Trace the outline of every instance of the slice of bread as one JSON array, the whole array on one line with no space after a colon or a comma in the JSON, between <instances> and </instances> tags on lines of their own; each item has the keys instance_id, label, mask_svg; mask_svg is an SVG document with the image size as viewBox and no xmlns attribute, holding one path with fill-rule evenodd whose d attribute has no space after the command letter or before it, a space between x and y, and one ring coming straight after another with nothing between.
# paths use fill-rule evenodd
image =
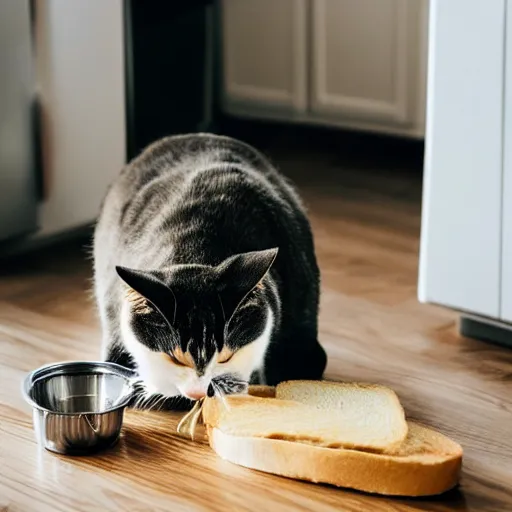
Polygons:
<instances>
[{"instance_id":1,"label":"slice of bread","mask_svg":"<svg viewBox=\"0 0 512 512\"><path fill-rule=\"evenodd\" d=\"M385 495L422 496L440 494L452 488L458 483L462 461L462 447L440 433L413 422L407 422L407 434L403 442L389 444L380 454L374 451L375 446L351 449L342 446L354 444L354 427L337 430L344 408L331 411L337 402L336 393L362 399L362 395L349 394L350 385L334 383L297 382L280 385L277 389L259 386L249 388L249 395L206 399L203 408L203 419L206 426L210 445L219 456L238 465L287 477ZM374 445L376 437L373 432L380 426L364 421L360 426L358 444ZM357 384L358 389L366 389L366 393L381 395L385 388ZM369 402L375 406L378 402L364 399L360 404L361 409L366 410ZM352 439L351 443L340 437L348 431ZM388 407L392 401L380 402L379 407ZM328 437L319 437L323 428ZM327 417L318 423L313 420ZM381 414L380 418L388 418L387 414ZM282 401L279 396L289 398ZM366 442L360 443L363 436Z\"/></svg>"},{"instance_id":2,"label":"slice of bread","mask_svg":"<svg viewBox=\"0 0 512 512\"><path fill-rule=\"evenodd\" d=\"M411 422L407 439L395 454L377 454L361 451L342 449L331 449L309 444L256 437L242 437L225 433L220 425L217 429L207 426L210 447L222 458L233 463L249 468L286 477L358 490L363 492L406 497L428 496L440 494L456 486L459 479L462 456L461 446L439 433Z\"/></svg>"},{"instance_id":3,"label":"slice of bread","mask_svg":"<svg viewBox=\"0 0 512 512\"><path fill-rule=\"evenodd\" d=\"M233 396L217 403L205 413L212 425L221 425L224 433L245 437L261 437L311 443L328 448L352 448L376 452L383 452L398 447L406 437L408 429L403 409L394 392L385 387L338 383L313 385L309 394L303 388L307 384L299 383L296 392L292 392L293 386L282 387L292 399L282 399L266 398L261 395L269 392L263 388L252 391L252 396ZM276 398L283 392L277 387ZM208 408L212 401L207 401L204 406ZM323 396L331 398L322 401ZM316 406L317 401L322 407Z\"/></svg>"},{"instance_id":4,"label":"slice of bread","mask_svg":"<svg viewBox=\"0 0 512 512\"><path fill-rule=\"evenodd\" d=\"M322 409L343 411L350 416L355 412L365 408L365 414L377 414L377 408L380 415L394 413L394 420L400 423L404 428L405 420L405 415L398 397L392 389L378 384L350 382L318 381L287 381L277 385L274 394L275 398L282 400L290 400Z\"/></svg>"}]
</instances>

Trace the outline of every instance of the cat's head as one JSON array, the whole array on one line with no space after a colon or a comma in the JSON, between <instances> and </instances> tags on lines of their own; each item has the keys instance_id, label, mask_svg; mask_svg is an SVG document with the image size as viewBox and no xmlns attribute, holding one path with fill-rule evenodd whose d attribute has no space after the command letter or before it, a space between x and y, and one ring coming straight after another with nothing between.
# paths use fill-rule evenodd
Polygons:
<instances>
[{"instance_id":1,"label":"cat's head","mask_svg":"<svg viewBox=\"0 0 512 512\"><path fill-rule=\"evenodd\" d=\"M215 266L195 265L175 265L164 272L116 267L117 273L125 283L121 319L121 329L124 343L134 358L140 375L151 391L170 396L178 394L194 400L214 391L228 393L241 391L241 383L248 383L252 373L262 367L266 351L276 322L279 302L275 285L268 273L277 255L277 248L234 255Z\"/></svg>"}]
</instances>

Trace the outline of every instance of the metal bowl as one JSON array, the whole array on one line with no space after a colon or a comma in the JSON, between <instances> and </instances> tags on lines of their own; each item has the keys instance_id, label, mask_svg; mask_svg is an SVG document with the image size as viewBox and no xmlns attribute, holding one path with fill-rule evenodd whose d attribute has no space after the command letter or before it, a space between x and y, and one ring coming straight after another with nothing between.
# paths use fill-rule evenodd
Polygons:
<instances>
[{"instance_id":1,"label":"metal bowl","mask_svg":"<svg viewBox=\"0 0 512 512\"><path fill-rule=\"evenodd\" d=\"M120 435L125 409L134 393L135 372L114 363L78 361L56 363L44 366L28 374L23 382L23 393L26 400L33 407L33 424L38 442L48 450L57 453L71 455L93 453L107 448L116 443Z\"/></svg>"}]
</instances>

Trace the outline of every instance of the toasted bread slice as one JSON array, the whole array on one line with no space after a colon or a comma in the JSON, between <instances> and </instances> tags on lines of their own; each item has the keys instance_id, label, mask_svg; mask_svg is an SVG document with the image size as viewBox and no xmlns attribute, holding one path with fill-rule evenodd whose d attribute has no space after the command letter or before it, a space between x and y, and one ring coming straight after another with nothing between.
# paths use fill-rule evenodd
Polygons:
<instances>
[{"instance_id":1,"label":"toasted bread slice","mask_svg":"<svg viewBox=\"0 0 512 512\"><path fill-rule=\"evenodd\" d=\"M339 392L355 402L365 396L358 391L354 393L354 385L294 381L274 388L266 386L250 386L249 396L207 399L203 408L203 418L206 425L210 445L219 456L233 463L257 470L287 477L385 495L412 496L426 496L440 494L456 486L459 481L463 454L461 446L438 432L414 422L407 422L407 435L402 443L391 445L379 453L342 447L347 441L333 441L333 429L327 429L328 438L318 437L320 429L330 422L314 423L309 419L323 417L340 419L339 413L348 409L339 400ZM388 392L387 388L357 384L359 390L366 389L366 394ZM288 416L289 423L279 423L279 429L273 429L272 416ZM364 400L360 405L364 411L368 407ZM375 427L367 423L367 427L371 430ZM288 398L280 401L279 396ZM395 403L393 398L388 403Z\"/></svg>"},{"instance_id":2,"label":"toasted bread slice","mask_svg":"<svg viewBox=\"0 0 512 512\"><path fill-rule=\"evenodd\" d=\"M456 486L459 480L462 461L462 450L460 446L440 433L409 421L408 436L395 454L380 454L344 449L332 449L310 444L255 437L243 437L224 432L222 423L214 428L207 425L210 446L222 458L233 463L249 468L286 477L358 490L370 493L399 496L428 496L440 494Z\"/></svg>"},{"instance_id":3,"label":"toasted bread slice","mask_svg":"<svg viewBox=\"0 0 512 512\"><path fill-rule=\"evenodd\" d=\"M274 394L275 398L282 400L291 400L317 408L329 410L341 410L351 415L353 410L361 411L361 408L388 409L396 413L396 421L404 425L405 421L404 412L397 395L392 389L381 385L369 383L324 381L297 381L284 382L277 385Z\"/></svg>"},{"instance_id":4,"label":"toasted bread slice","mask_svg":"<svg viewBox=\"0 0 512 512\"><path fill-rule=\"evenodd\" d=\"M261 437L306 442L329 448L351 448L376 452L382 452L395 449L405 440L408 429L403 409L394 392L385 387L354 384L312 384L311 393L307 394L304 389L305 383L301 382L296 389L294 385L276 389L276 398L285 391L291 399L287 400L268 398L273 393L267 388L253 388L250 392L251 396L233 396L220 401L207 400L204 405L203 415L208 417L211 426L221 425L224 433L245 437ZM322 401L322 389L329 400ZM316 407L317 402L323 407Z\"/></svg>"}]
</instances>

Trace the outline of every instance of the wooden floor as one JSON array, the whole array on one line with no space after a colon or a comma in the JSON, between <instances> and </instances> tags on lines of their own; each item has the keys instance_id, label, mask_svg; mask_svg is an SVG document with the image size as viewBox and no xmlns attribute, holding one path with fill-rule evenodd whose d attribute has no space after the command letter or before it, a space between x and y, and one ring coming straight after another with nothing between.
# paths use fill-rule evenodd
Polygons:
<instances>
[{"instance_id":1,"label":"wooden floor","mask_svg":"<svg viewBox=\"0 0 512 512\"><path fill-rule=\"evenodd\" d=\"M80 458L62 457L38 449L33 436L30 411L20 395L20 384L25 373L43 364L65 359L98 358L100 336L90 291L91 264L80 244L50 249L29 259L1 266L0 288L0 510L19 511L220 511L243 510L266 511L443 511L447 510L512 511L512 351L458 336L456 314L437 307L419 304L416 297L421 198L421 175L414 151L408 156L400 145L380 154L381 146L360 146L355 142L303 150L304 144L270 146L271 155L291 177L295 178L309 207L323 279L319 336L329 353L328 377L378 382L396 389L409 417L419 419L459 441L465 450L464 473L460 489L433 500L390 499L284 479L238 467L220 460L203 441L192 443L174 434L178 416L165 412L127 412L122 440L117 447L98 456Z\"/></svg>"}]
</instances>

